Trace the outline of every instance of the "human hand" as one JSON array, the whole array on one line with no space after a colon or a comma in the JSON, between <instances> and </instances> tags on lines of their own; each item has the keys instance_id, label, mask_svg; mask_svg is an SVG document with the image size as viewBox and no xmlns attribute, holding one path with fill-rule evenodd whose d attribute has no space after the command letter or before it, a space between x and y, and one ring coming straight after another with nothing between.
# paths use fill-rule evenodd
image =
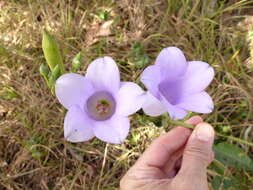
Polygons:
<instances>
[{"instance_id":1,"label":"human hand","mask_svg":"<svg viewBox=\"0 0 253 190\"><path fill-rule=\"evenodd\" d=\"M196 125L196 126L192 133L190 129L181 127L177 127L165 134L157 138L130 169L121 180L120 185L121 190L196 190L208 190L207 173L206 169L213 159L214 155L212 148L214 137L214 129L208 124L203 122L202 118L198 116L194 116L187 121L188 124Z\"/></svg>"}]
</instances>

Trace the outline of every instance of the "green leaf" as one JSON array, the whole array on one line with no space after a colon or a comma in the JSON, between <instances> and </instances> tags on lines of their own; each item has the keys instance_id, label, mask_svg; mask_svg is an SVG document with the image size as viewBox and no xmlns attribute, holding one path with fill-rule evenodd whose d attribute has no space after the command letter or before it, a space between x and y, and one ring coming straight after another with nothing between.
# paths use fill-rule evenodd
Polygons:
<instances>
[{"instance_id":1,"label":"green leaf","mask_svg":"<svg viewBox=\"0 0 253 190\"><path fill-rule=\"evenodd\" d=\"M49 75L49 86L51 90L52 94L56 93L55 92L55 83L56 81L59 77L61 75L59 66L57 64L56 66L53 70Z\"/></svg>"},{"instance_id":2,"label":"green leaf","mask_svg":"<svg viewBox=\"0 0 253 190\"><path fill-rule=\"evenodd\" d=\"M41 75L42 75L46 82L49 87L49 77L50 73L51 73L49 69L46 65L42 64L41 63L39 70Z\"/></svg>"},{"instance_id":3,"label":"green leaf","mask_svg":"<svg viewBox=\"0 0 253 190\"><path fill-rule=\"evenodd\" d=\"M48 67L46 65L42 64L41 64L39 69L40 73L44 78L48 79L48 76L50 71Z\"/></svg>"},{"instance_id":4,"label":"green leaf","mask_svg":"<svg viewBox=\"0 0 253 190\"><path fill-rule=\"evenodd\" d=\"M60 77L61 73L59 65L56 65L52 72L52 76L55 81Z\"/></svg>"},{"instance_id":5,"label":"green leaf","mask_svg":"<svg viewBox=\"0 0 253 190\"><path fill-rule=\"evenodd\" d=\"M219 190L219 189L222 184L222 178L220 176L216 176L212 179L211 183L214 190Z\"/></svg>"},{"instance_id":6,"label":"green leaf","mask_svg":"<svg viewBox=\"0 0 253 190\"><path fill-rule=\"evenodd\" d=\"M232 187L234 187L238 185L234 179L232 178L226 178L223 176L216 176L212 179L211 183L214 190L218 190L222 189L226 190Z\"/></svg>"},{"instance_id":7,"label":"green leaf","mask_svg":"<svg viewBox=\"0 0 253 190\"><path fill-rule=\"evenodd\" d=\"M215 161L210 164L210 168L218 174L223 175L224 175L226 167L221 163L216 161Z\"/></svg>"},{"instance_id":8,"label":"green leaf","mask_svg":"<svg viewBox=\"0 0 253 190\"><path fill-rule=\"evenodd\" d=\"M65 71L65 69L63 63L62 57L60 51L60 50L56 41L47 31L43 31L42 47L45 58L48 65L51 71L53 70L56 65L59 65L61 73L62 75Z\"/></svg>"},{"instance_id":9,"label":"green leaf","mask_svg":"<svg viewBox=\"0 0 253 190\"><path fill-rule=\"evenodd\" d=\"M253 171L253 161L244 151L244 150L239 147L238 146L226 143L219 143L219 144L214 146L214 150L216 157L216 159L223 163L224 165L229 166L234 168L243 169L251 171Z\"/></svg>"},{"instance_id":10,"label":"green leaf","mask_svg":"<svg viewBox=\"0 0 253 190\"><path fill-rule=\"evenodd\" d=\"M139 61L138 59L135 63L135 66L138 68L143 68L149 64L149 57L146 55L142 55L144 56L140 56Z\"/></svg>"},{"instance_id":11,"label":"green leaf","mask_svg":"<svg viewBox=\"0 0 253 190\"><path fill-rule=\"evenodd\" d=\"M73 59L72 62L72 70L71 68L72 72L77 72L77 71L80 67L82 63L82 56L80 51Z\"/></svg>"},{"instance_id":12,"label":"green leaf","mask_svg":"<svg viewBox=\"0 0 253 190\"><path fill-rule=\"evenodd\" d=\"M131 48L131 52L132 56L136 56L137 57L141 55L143 55L144 52L143 51L144 47L141 43L137 41L137 42L134 43Z\"/></svg>"}]
</instances>

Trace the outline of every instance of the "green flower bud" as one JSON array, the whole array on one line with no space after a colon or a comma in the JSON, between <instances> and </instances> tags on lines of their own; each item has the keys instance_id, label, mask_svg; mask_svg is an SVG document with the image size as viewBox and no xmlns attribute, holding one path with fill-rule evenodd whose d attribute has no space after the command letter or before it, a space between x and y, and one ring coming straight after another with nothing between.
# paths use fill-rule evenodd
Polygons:
<instances>
[{"instance_id":1,"label":"green flower bud","mask_svg":"<svg viewBox=\"0 0 253 190\"><path fill-rule=\"evenodd\" d=\"M53 70L56 65L59 65L62 75L65 71L65 70L62 59L61 55L60 50L56 41L47 31L43 31L42 47L45 58L48 65L51 71Z\"/></svg>"}]
</instances>

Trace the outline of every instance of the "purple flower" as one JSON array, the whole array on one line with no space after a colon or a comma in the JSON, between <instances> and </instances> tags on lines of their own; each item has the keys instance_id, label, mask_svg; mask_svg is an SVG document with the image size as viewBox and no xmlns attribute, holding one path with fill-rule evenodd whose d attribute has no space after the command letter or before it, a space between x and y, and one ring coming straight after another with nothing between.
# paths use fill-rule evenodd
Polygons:
<instances>
[{"instance_id":1,"label":"purple flower","mask_svg":"<svg viewBox=\"0 0 253 190\"><path fill-rule=\"evenodd\" d=\"M167 47L161 51L156 60L155 64L146 68L142 74L141 80L145 85L148 90L146 100L143 105L143 109L146 114L152 116L157 116L163 114L164 112L168 112L172 119L181 119L185 117L188 111L203 113L210 113L213 109L213 102L211 98L204 90L211 82L214 76L214 69L207 63L199 61L193 61L187 62L185 57L182 51L175 47Z\"/></svg>"},{"instance_id":2,"label":"purple flower","mask_svg":"<svg viewBox=\"0 0 253 190\"><path fill-rule=\"evenodd\" d=\"M73 142L80 142L90 140L95 136L104 141L111 143L122 143L128 134L130 126L128 116L134 113L140 109L144 100L144 92L137 84L130 82L120 82L120 74L117 65L111 57L104 57L94 60L88 67L86 75L84 76L72 73L62 75L56 82L56 95L60 103L68 110L64 122L64 135L67 140Z\"/></svg>"}]
</instances>

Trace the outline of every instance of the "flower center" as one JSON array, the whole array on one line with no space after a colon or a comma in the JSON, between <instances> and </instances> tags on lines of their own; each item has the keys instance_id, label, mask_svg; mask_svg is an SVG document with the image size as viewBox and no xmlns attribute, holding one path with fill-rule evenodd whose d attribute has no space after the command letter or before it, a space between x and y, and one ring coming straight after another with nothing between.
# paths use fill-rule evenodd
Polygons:
<instances>
[{"instance_id":1,"label":"flower center","mask_svg":"<svg viewBox=\"0 0 253 190\"><path fill-rule=\"evenodd\" d=\"M90 117L95 120L100 121L106 120L108 119L114 114L116 106L116 103L112 95L109 93L105 91L100 91L95 93L89 97L86 103L87 108L87 112Z\"/></svg>"},{"instance_id":2,"label":"flower center","mask_svg":"<svg viewBox=\"0 0 253 190\"><path fill-rule=\"evenodd\" d=\"M110 107L109 103L105 100L99 100L101 101L97 104L96 109L98 113L102 115L103 114L105 114L109 112L110 111Z\"/></svg>"}]
</instances>

